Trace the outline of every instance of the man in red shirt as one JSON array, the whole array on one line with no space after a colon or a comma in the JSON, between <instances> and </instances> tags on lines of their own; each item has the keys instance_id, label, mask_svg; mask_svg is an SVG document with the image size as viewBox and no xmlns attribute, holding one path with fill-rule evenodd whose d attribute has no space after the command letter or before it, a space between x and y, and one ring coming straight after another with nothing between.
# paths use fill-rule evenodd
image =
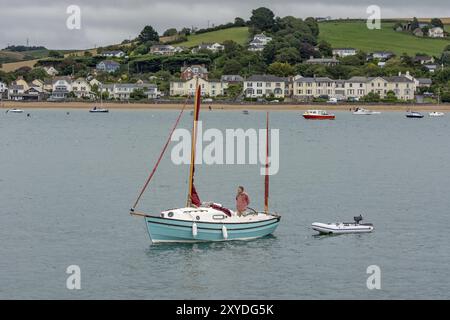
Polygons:
<instances>
[{"instance_id":1,"label":"man in red shirt","mask_svg":"<svg viewBox=\"0 0 450 320\"><path fill-rule=\"evenodd\" d=\"M239 185L236 198L236 204L237 212L238 216L240 216L247 210L247 206L250 204L250 200L248 194L244 191L244 187Z\"/></svg>"}]
</instances>

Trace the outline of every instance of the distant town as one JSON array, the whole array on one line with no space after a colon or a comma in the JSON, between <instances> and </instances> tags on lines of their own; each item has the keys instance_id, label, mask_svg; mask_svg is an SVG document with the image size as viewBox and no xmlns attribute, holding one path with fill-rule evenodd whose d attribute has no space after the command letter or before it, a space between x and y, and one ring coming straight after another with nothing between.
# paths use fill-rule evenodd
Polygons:
<instances>
[{"instance_id":1,"label":"distant town","mask_svg":"<svg viewBox=\"0 0 450 320\"><path fill-rule=\"evenodd\" d=\"M439 46L440 54L429 54L425 52L401 53L383 48L368 51L352 46L352 39L348 39L348 46L334 46L321 37L321 27L334 23L365 27L361 21L335 21L330 17L321 17L301 19L292 17L276 17L269 8L254 9L249 22L237 17L234 22L205 29L185 28L181 30L169 29L160 35L150 26L146 26L134 40L124 40L121 44L78 52L67 53L49 49L47 56L35 60L32 65L23 65L9 71L0 71L0 96L3 101L46 101L51 102L74 101L126 101L131 102L180 101L193 95L197 84L201 85L201 95L213 102L269 102L276 103L315 102L339 102L440 103L450 102L450 42L443 22L437 18L424 22L416 18L409 21L386 21L390 34L399 34L405 39L423 39ZM1 51L8 52L32 52L46 49L42 47L11 46Z\"/></svg>"}]
</instances>

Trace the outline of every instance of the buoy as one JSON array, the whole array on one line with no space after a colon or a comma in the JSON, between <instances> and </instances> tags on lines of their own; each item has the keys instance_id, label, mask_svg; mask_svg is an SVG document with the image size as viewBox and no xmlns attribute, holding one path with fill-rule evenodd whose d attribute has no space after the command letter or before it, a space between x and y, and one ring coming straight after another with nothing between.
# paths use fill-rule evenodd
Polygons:
<instances>
[{"instance_id":1,"label":"buoy","mask_svg":"<svg viewBox=\"0 0 450 320\"><path fill-rule=\"evenodd\" d=\"M225 225L223 225L222 230L223 237L224 239L228 239L227 227L226 229Z\"/></svg>"},{"instance_id":2,"label":"buoy","mask_svg":"<svg viewBox=\"0 0 450 320\"><path fill-rule=\"evenodd\" d=\"M197 228L197 224L194 222L192 226L192 234L194 238L197 236L198 232Z\"/></svg>"}]
</instances>

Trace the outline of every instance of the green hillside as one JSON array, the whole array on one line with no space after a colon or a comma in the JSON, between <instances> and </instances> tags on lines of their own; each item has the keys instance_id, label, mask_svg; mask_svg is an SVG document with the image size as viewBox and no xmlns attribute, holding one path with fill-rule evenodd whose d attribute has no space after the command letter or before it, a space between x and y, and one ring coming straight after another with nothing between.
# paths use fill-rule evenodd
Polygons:
<instances>
[{"instance_id":1,"label":"green hillside","mask_svg":"<svg viewBox=\"0 0 450 320\"><path fill-rule=\"evenodd\" d=\"M327 41L334 47L351 47L362 50L367 52L384 50L393 52L400 55L406 52L410 55L418 53L426 53L432 55L438 56L442 53L443 49L446 45L450 44L450 40L439 39L419 38L409 34L393 31L393 23L382 23L382 28L379 30L369 30L366 26L365 22L361 21L339 21L337 22L326 22L320 23L320 32L319 39Z\"/></svg>"},{"instance_id":2,"label":"green hillside","mask_svg":"<svg viewBox=\"0 0 450 320\"><path fill-rule=\"evenodd\" d=\"M202 43L208 43L215 42L222 43L227 40L232 40L240 44L245 44L248 40L249 36L249 32L247 27L233 27L235 28L230 28L222 30L214 31L206 33L193 35L188 36L188 41L176 45L188 47L193 47L198 45Z\"/></svg>"}]
</instances>

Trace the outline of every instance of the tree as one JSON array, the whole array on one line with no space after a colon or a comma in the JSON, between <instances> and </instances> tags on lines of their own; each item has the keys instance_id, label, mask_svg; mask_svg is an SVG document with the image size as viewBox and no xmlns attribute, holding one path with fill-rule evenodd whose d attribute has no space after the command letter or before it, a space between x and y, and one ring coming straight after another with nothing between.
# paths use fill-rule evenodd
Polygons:
<instances>
[{"instance_id":1,"label":"tree","mask_svg":"<svg viewBox=\"0 0 450 320\"><path fill-rule=\"evenodd\" d=\"M151 41L158 42L159 40L159 36L158 34L152 26L147 26L149 25L145 26L138 37L138 40L142 43L143 43Z\"/></svg>"},{"instance_id":2,"label":"tree","mask_svg":"<svg viewBox=\"0 0 450 320\"><path fill-rule=\"evenodd\" d=\"M411 31L413 31L418 28L420 27L418 19L415 17L414 17L411 23Z\"/></svg>"},{"instance_id":3,"label":"tree","mask_svg":"<svg viewBox=\"0 0 450 320\"><path fill-rule=\"evenodd\" d=\"M319 42L318 47L319 51L323 57L328 57L332 56L333 53L331 45L327 42L323 40Z\"/></svg>"},{"instance_id":4,"label":"tree","mask_svg":"<svg viewBox=\"0 0 450 320\"><path fill-rule=\"evenodd\" d=\"M441 20L442 19L437 18L433 18L430 23L432 27L437 27L444 28L444 24L443 23Z\"/></svg>"},{"instance_id":5,"label":"tree","mask_svg":"<svg viewBox=\"0 0 450 320\"><path fill-rule=\"evenodd\" d=\"M169 37L174 36L178 34L178 32L176 28L169 28L171 29L167 29L163 34L164 37Z\"/></svg>"},{"instance_id":6,"label":"tree","mask_svg":"<svg viewBox=\"0 0 450 320\"><path fill-rule=\"evenodd\" d=\"M223 74L239 74L242 68L242 67L241 63L234 59L231 59L226 61L223 67Z\"/></svg>"},{"instance_id":7,"label":"tree","mask_svg":"<svg viewBox=\"0 0 450 320\"><path fill-rule=\"evenodd\" d=\"M230 84L226 90L226 95L234 100L240 96L242 92L243 89L243 85L239 83L237 84Z\"/></svg>"},{"instance_id":8,"label":"tree","mask_svg":"<svg viewBox=\"0 0 450 320\"><path fill-rule=\"evenodd\" d=\"M305 23L307 24L311 31L314 36L317 37L319 34L319 27L317 21L313 17L309 17L305 19Z\"/></svg>"},{"instance_id":9,"label":"tree","mask_svg":"<svg viewBox=\"0 0 450 320\"><path fill-rule=\"evenodd\" d=\"M235 26L237 27L241 27L246 26L246 24L245 20L239 17L236 17L234 23Z\"/></svg>"},{"instance_id":10,"label":"tree","mask_svg":"<svg viewBox=\"0 0 450 320\"><path fill-rule=\"evenodd\" d=\"M64 58L64 55L63 54L59 52L54 50L50 50L48 53L48 57L55 58Z\"/></svg>"},{"instance_id":11,"label":"tree","mask_svg":"<svg viewBox=\"0 0 450 320\"><path fill-rule=\"evenodd\" d=\"M287 63L277 62L275 62L270 65L269 64L268 70L267 70L269 74L275 75L280 77L284 77L291 76L295 74L295 70L294 67Z\"/></svg>"},{"instance_id":12,"label":"tree","mask_svg":"<svg viewBox=\"0 0 450 320\"><path fill-rule=\"evenodd\" d=\"M130 98L134 100L141 100L146 98L146 96L143 90L144 89L136 89L130 94Z\"/></svg>"},{"instance_id":13,"label":"tree","mask_svg":"<svg viewBox=\"0 0 450 320\"><path fill-rule=\"evenodd\" d=\"M191 29L189 28L185 28L187 27L183 28L180 32L181 35L183 35L187 36L191 34Z\"/></svg>"},{"instance_id":14,"label":"tree","mask_svg":"<svg viewBox=\"0 0 450 320\"><path fill-rule=\"evenodd\" d=\"M283 48L278 51L275 57L275 60L279 62L294 64L300 61L301 59L299 52L299 50L293 47L289 47L287 48Z\"/></svg>"},{"instance_id":15,"label":"tree","mask_svg":"<svg viewBox=\"0 0 450 320\"><path fill-rule=\"evenodd\" d=\"M258 32L267 31L271 30L275 23L274 17L274 13L269 9L264 7L259 8L252 11L252 15L250 19L250 24L254 29L254 31Z\"/></svg>"}]
</instances>

